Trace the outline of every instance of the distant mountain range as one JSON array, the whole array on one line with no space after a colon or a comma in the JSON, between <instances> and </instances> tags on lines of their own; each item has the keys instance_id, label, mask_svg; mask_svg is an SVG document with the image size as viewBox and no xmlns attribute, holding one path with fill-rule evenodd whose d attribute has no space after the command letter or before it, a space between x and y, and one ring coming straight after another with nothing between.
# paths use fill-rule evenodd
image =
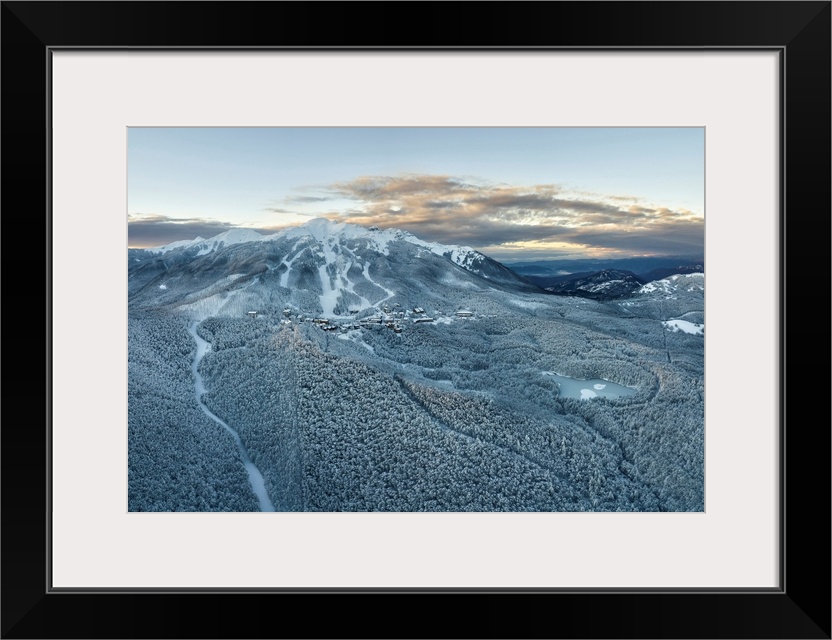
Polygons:
<instances>
[{"instance_id":1,"label":"distant mountain range","mask_svg":"<svg viewBox=\"0 0 832 640\"><path fill-rule=\"evenodd\" d=\"M632 273L611 269L605 269L597 272L567 279L545 288L549 292L561 295L574 295L593 299L604 300L626 296L639 289L645 282Z\"/></svg>"},{"instance_id":2,"label":"distant mountain range","mask_svg":"<svg viewBox=\"0 0 832 640\"><path fill-rule=\"evenodd\" d=\"M509 264L510 268L547 291L559 295L577 296L601 300L613 299L631 294L644 284L679 274L704 273L704 259L681 256L604 260L593 259L560 261L556 260L514 263Z\"/></svg>"},{"instance_id":3,"label":"distant mountain range","mask_svg":"<svg viewBox=\"0 0 832 640\"><path fill-rule=\"evenodd\" d=\"M629 271L641 277L645 277L652 272L664 269L674 270L678 268L698 268L699 272L703 270L704 260L703 256L666 256L662 257L635 257L619 259L601 259L595 258L564 260L512 261L505 261L506 265L517 273L527 277L531 276L540 278L555 277L593 273L605 269L614 269L620 271Z\"/></svg>"},{"instance_id":4,"label":"distant mountain range","mask_svg":"<svg viewBox=\"0 0 832 640\"><path fill-rule=\"evenodd\" d=\"M629 296L645 284L676 274L703 272L702 261L683 257L609 260L536 261L504 265L469 247L425 242L407 231L364 227L315 218L305 224L266 236L250 229L232 229L209 239L197 238L148 249L129 249L128 288L130 305L144 307L168 307L201 310L197 315L216 314L228 305L230 293L235 299L226 312L237 314L242 303L255 307L286 306L324 317L345 317L377 308L382 303L438 308L452 306L460 291L493 290L517 293L541 293L588 298L603 301Z\"/></svg>"}]
</instances>

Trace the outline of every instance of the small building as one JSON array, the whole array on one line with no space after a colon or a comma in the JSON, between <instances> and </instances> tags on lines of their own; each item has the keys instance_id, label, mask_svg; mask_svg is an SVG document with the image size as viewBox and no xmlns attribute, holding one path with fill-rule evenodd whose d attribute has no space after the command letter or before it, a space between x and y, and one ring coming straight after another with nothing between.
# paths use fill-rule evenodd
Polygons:
<instances>
[{"instance_id":1,"label":"small building","mask_svg":"<svg viewBox=\"0 0 832 640\"><path fill-rule=\"evenodd\" d=\"M434 319L431 317L421 317L414 319L414 323L434 322Z\"/></svg>"},{"instance_id":2,"label":"small building","mask_svg":"<svg viewBox=\"0 0 832 640\"><path fill-rule=\"evenodd\" d=\"M249 317L256 318L258 312L256 311L248 311L247 314Z\"/></svg>"},{"instance_id":3,"label":"small building","mask_svg":"<svg viewBox=\"0 0 832 640\"><path fill-rule=\"evenodd\" d=\"M459 310L461 311L457 311L455 315L458 317L471 317L475 314L473 312L466 310Z\"/></svg>"},{"instance_id":4,"label":"small building","mask_svg":"<svg viewBox=\"0 0 832 640\"><path fill-rule=\"evenodd\" d=\"M420 314L425 313L424 309L420 307L416 307L413 309L413 313L418 314Z\"/></svg>"}]
</instances>

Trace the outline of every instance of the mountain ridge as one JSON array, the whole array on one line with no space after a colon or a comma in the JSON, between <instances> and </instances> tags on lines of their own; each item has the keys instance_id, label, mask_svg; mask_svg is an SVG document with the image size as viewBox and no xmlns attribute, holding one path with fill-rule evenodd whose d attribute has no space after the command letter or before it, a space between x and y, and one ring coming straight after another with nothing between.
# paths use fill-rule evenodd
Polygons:
<instances>
[{"instance_id":1,"label":"mountain ridge","mask_svg":"<svg viewBox=\"0 0 832 640\"><path fill-rule=\"evenodd\" d=\"M228 294L251 288L246 298L257 306L289 305L323 317L342 317L351 315L350 310L366 311L394 298L398 304L421 307L426 299L458 298L459 291L489 289L543 293L540 288L489 257L469 247L426 242L408 232L397 229L382 230L323 219L313 219L305 224L265 236L253 230L180 244L162 251L158 248L129 253L128 286L131 304L141 306L174 306L183 308L213 297L214 303L205 305L205 312L217 312L226 305Z\"/></svg>"}]
</instances>

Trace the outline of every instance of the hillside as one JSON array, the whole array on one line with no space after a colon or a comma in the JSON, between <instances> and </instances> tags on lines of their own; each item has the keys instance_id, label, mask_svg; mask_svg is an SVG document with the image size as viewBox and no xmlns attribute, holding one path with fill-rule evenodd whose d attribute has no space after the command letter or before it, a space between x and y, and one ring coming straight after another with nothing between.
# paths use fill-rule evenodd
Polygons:
<instances>
[{"instance_id":1,"label":"hillside","mask_svg":"<svg viewBox=\"0 0 832 640\"><path fill-rule=\"evenodd\" d=\"M692 276L645 284L614 300L553 296L485 255L468 248L424 242L408 233L317 220L270 236L239 234L129 253L130 510L250 510L257 503L242 471L241 446L259 473L277 511L702 511L704 503L704 338L677 329L704 320L704 281ZM617 399L566 397L548 372L581 380L600 379L633 388L635 394ZM215 477L211 469L215 458L240 460L240 469ZM201 415L192 367L196 366L206 390L201 399L217 425ZM211 345L200 360L189 328ZM182 481L192 488L171 492Z\"/></svg>"}]
</instances>

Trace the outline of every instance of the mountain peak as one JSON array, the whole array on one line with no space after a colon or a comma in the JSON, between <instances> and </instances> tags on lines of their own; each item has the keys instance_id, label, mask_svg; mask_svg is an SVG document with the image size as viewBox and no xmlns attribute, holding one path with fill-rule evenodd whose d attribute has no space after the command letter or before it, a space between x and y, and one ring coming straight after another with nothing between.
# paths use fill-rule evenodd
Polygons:
<instances>
[{"instance_id":1,"label":"mountain peak","mask_svg":"<svg viewBox=\"0 0 832 640\"><path fill-rule=\"evenodd\" d=\"M208 242L224 242L228 245L261 240L266 237L253 229L245 228L232 228L209 239Z\"/></svg>"},{"instance_id":2,"label":"mountain peak","mask_svg":"<svg viewBox=\"0 0 832 640\"><path fill-rule=\"evenodd\" d=\"M150 253L163 254L178 249L198 249L198 255L204 255L222 247L248 242L259 241L272 238L273 236L264 236L253 229L236 227L230 229L208 239L198 236L192 240L184 240L176 241L166 245L147 249Z\"/></svg>"},{"instance_id":3,"label":"mountain peak","mask_svg":"<svg viewBox=\"0 0 832 640\"><path fill-rule=\"evenodd\" d=\"M486 257L478 251L468 246L450 245L424 241L411 233L397 228L380 229L374 225L368 228L347 222L339 222L323 218L315 218L299 226L282 231L281 236L291 238L309 236L320 242L328 238L336 238L350 240L365 239L377 250L385 255L389 255L390 242L402 241L412 244L439 256L444 257L467 270L477 273Z\"/></svg>"},{"instance_id":4,"label":"mountain peak","mask_svg":"<svg viewBox=\"0 0 832 640\"><path fill-rule=\"evenodd\" d=\"M175 241L165 245L156 247L148 247L146 250L152 253L161 254L177 249L190 246L197 243L206 241L201 236L197 236L197 238L190 240L183 240Z\"/></svg>"},{"instance_id":5,"label":"mountain peak","mask_svg":"<svg viewBox=\"0 0 832 640\"><path fill-rule=\"evenodd\" d=\"M306 235L311 236L320 241L328 237L337 236L344 236L350 238L360 237L369 235L369 231L361 226L344 222L338 222L324 218L314 218L301 225L284 230L281 234L285 237L298 237Z\"/></svg>"},{"instance_id":6,"label":"mountain peak","mask_svg":"<svg viewBox=\"0 0 832 640\"><path fill-rule=\"evenodd\" d=\"M628 295L639 288L643 283L636 275L629 271L607 268L593 273L581 275L561 281L545 289L557 295L576 296L601 300L610 300Z\"/></svg>"},{"instance_id":7,"label":"mountain peak","mask_svg":"<svg viewBox=\"0 0 832 640\"><path fill-rule=\"evenodd\" d=\"M251 229L230 229L206 241L188 243L160 259L131 261L131 292L155 305L162 296L166 302L182 301L182 306L200 314L216 314L228 299L221 292L240 291L239 304L264 305L266 301L288 304L321 318L353 317L352 310L368 311L396 297L391 303L423 307L431 299L440 310L439 302L458 297L459 292L495 288L512 291L540 291L537 287L472 248L426 242L407 232L395 228L374 230L346 222L318 218L271 235L262 235ZM222 259L212 259L211 252L222 252ZM228 306L227 313L237 312L236 306Z\"/></svg>"}]
</instances>

